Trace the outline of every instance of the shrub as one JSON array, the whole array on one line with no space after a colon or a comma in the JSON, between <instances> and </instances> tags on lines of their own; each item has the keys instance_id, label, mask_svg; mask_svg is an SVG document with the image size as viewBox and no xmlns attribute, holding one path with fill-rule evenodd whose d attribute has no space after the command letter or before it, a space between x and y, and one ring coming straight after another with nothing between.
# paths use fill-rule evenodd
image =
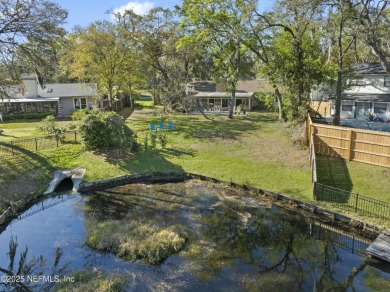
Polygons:
<instances>
[{"instance_id":1,"label":"shrub","mask_svg":"<svg viewBox=\"0 0 390 292\"><path fill-rule=\"evenodd\" d=\"M132 149L135 145L135 141L136 137L132 130L126 126L122 117L114 112L97 112L99 113L87 115L79 128L83 143L86 148L91 150L115 148L116 149Z\"/></svg>"},{"instance_id":2,"label":"shrub","mask_svg":"<svg viewBox=\"0 0 390 292\"><path fill-rule=\"evenodd\" d=\"M24 120L25 119L42 119L47 117L48 116L54 116L54 113L52 112L43 112L41 113L32 113L14 114L9 114L3 115L3 121Z\"/></svg>"},{"instance_id":3,"label":"shrub","mask_svg":"<svg viewBox=\"0 0 390 292\"><path fill-rule=\"evenodd\" d=\"M90 109L86 108L84 109L76 110L72 115L72 120L76 121L80 121L85 119L88 116L86 115L94 114L98 114L100 111L97 109Z\"/></svg>"},{"instance_id":4,"label":"shrub","mask_svg":"<svg viewBox=\"0 0 390 292\"><path fill-rule=\"evenodd\" d=\"M55 117L53 116L47 116L46 118L42 119L41 124L37 126L37 130L45 132L48 135L53 135L58 139L62 140L65 136L66 130L65 128L58 128L55 121Z\"/></svg>"}]
</instances>

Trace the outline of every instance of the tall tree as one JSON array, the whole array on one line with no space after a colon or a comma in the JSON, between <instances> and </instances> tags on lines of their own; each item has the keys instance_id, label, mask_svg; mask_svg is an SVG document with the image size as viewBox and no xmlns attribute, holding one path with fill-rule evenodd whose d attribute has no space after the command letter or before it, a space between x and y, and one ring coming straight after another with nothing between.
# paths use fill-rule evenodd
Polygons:
<instances>
[{"instance_id":1,"label":"tall tree","mask_svg":"<svg viewBox=\"0 0 390 292\"><path fill-rule=\"evenodd\" d=\"M40 64L42 60L39 46L32 46L29 44L41 44L41 46L50 46L55 38L65 34L65 29L58 27L64 22L67 17L67 11L63 9L57 4L49 1L33 0L0 0L0 64L0 94L2 97L7 95L6 87L10 84L14 84L20 82L14 61L18 51L21 52L36 64Z\"/></svg>"},{"instance_id":2,"label":"tall tree","mask_svg":"<svg viewBox=\"0 0 390 292\"><path fill-rule=\"evenodd\" d=\"M192 42L195 40L209 47L214 60L215 71L218 77L224 78L227 82L231 97L229 105L229 118L233 118L237 83L240 77L244 77L248 71L244 61L247 56L247 48L243 42L243 38L247 25L246 25L248 18L251 14L251 10L247 6L245 1L222 0L214 1L208 0L204 1L196 0L185 0L179 12L183 18L182 25L186 26L192 34L183 38L182 42Z\"/></svg>"},{"instance_id":3,"label":"tall tree","mask_svg":"<svg viewBox=\"0 0 390 292\"><path fill-rule=\"evenodd\" d=\"M131 10L126 10L124 14L117 13L115 15L119 25L126 33L126 37L137 45L144 55L152 69L152 83L154 94L155 104L160 97L160 93L164 94L164 91L168 86L170 80L169 71L170 62L176 53L175 45L177 37L177 24L174 19L172 11L159 7L153 9L146 15L139 15Z\"/></svg>"},{"instance_id":4,"label":"tall tree","mask_svg":"<svg viewBox=\"0 0 390 292\"><path fill-rule=\"evenodd\" d=\"M93 82L97 83L99 93L108 95L111 105L114 100L116 89L119 89L128 78L126 76L135 72L131 70L131 49L120 34L116 25L106 21L97 21L86 28L76 27L75 31L69 36L67 53L63 56L62 63L64 70L69 70L70 76L84 82ZM139 64L134 61L133 65Z\"/></svg>"},{"instance_id":5,"label":"tall tree","mask_svg":"<svg viewBox=\"0 0 390 292\"><path fill-rule=\"evenodd\" d=\"M389 1L385 0L359 0L355 8L356 10L356 16L361 26L363 33L362 35L375 56L379 59L385 71L390 75L390 44L388 36L390 32L390 16Z\"/></svg>"},{"instance_id":6,"label":"tall tree","mask_svg":"<svg viewBox=\"0 0 390 292\"><path fill-rule=\"evenodd\" d=\"M335 112L333 122L334 125L339 125L340 121L340 116L342 96L342 92L344 88L344 76L349 72L351 64L355 61L354 54L354 48L356 44L358 36L353 15L355 5L353 1L341 0L330 0L323 3L325 9L327 28L324 32L324 36L327 40L328 58L328 62L333 65L334 65L336 73L336 93Z\"/></svg>"},{"instance_id":7,"label":"tall tree","mask_svg":"<svg viewBox=\"0 0 390 292\"><path fill-rule=\"evenodd\" d=\"M256 9L255 5L252 4L255 19L252 21L249 47L256 53L260 60L262 73L267 77L273 85L278 102L280 112L283 104L283 111L287 114L289 119L302 119L306 114L310 98L310 92L313 85L324 80L329 73L327 65L325 66L320 44L320 32L321 8L318 1L311 1L297 0L295 1L279 1L273 12L259 13ZM280 92L277 84L285 86L289 89L284 95L282 104ZM281 111L279 116L282 117Z\"/></svg>"}]
</instances>

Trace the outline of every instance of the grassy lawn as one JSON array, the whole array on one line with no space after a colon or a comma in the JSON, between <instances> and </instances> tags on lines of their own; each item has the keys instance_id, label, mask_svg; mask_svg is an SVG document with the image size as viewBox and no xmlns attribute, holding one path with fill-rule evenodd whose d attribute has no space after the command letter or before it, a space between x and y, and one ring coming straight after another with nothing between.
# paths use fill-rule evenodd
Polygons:
<instances>
[{"instance_id":1,"label":"grassy lawn","mask_svg":"<svg viewBox=\"0 0 390 292\"><path fill-rule=\"evenodd\" d=\"M0 134L0 142L8 142L13 140L26 139L41 137L45 136L45 133L37 130L37 126L38 126L41 120L25 120L23 121L12 121L0 124L0 129L4 130ZM68 127L73 124L77 123L73 121L60 121L61 127Z\"/></svg>"},{"instance_id":2,"label":"grassy lawn","mask_svg":"<svg viewBox=\"0 0 390 292\"><path fill-rule=\"evenodd\" d=\"M335 157L317 156L317 169L318 181L324 184L362 195L368 196L379 200L386 201L390 201L390 169L382 167L356 162L343 160Z\"/></svg>"},{"instance_id":3,"label":"grassy lawn","mask_svg":"<svg viewBox=\"0 0 390 292\"><path fill-rule=\"evenodd\" d=\"M308 201L312 201L311 173L308 158L308 150L301 146L293 145L290 139L292 128L284 124L275 122L276 114L265 112L252 112L246 117L236 117L229 121L226 116L211 116L212 120L207 120L201 115L189 115L177 114L166 116L161 114L161 108L151 106L151 102L145 101L126 121L130 128L137 132L140 147L136 153L117 158L111 153L95 153L83 150L80 144L68 144L58 148L41 151L37 153L26 152L15 158L4 158L0 168L0 190L3 199L8 198L15 200L30 192L40 193L51 179L53 169L61 168L83 167L87 169L84 181L93 181L128 174L156 171L186 171L205 175L228 181L248 184L267 190L277 192ZM324 183L340 188L349 189L360 194L385 200L389 199L390 182L388 169L354 162L341 163L325 158L319 168ZM172 120L177 130L168 133L168 143L166 148L144 149L143 143L145 135L150 135L149 126L150 121L158 122ZM14 122L1 125L4 131L0 137L0 141L40 136L43 134L35 130L37 122L16 123ZM60 121L62 127L75 122ZM31 178L35 184L30 184ZM3 207L8 203L3 203Z\"/></svg>"}]
</instances>

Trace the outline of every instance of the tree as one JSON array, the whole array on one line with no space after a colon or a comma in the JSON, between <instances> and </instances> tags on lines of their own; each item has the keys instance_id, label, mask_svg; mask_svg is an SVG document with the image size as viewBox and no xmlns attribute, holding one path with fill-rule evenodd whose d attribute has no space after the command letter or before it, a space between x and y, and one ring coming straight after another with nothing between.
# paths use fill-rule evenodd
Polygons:
<instances>
[{"instance_id":1,"label":"tree","mask_svg":"<svg viewBox=\"0 0 390 292\"><path fill-rule=\"evenodd\" d=\"M131 49L120 34L116 25L106 21L97 21L86 28L76 27L74 32L69 36L67 53L64 56L61 61L63 69L69 71L70 76L84 82L93 82L97 83L99 92L108 96L110 101L110 106L113 103L116 90L124 86L123 83L129 79L125 76L133 74L132 66L138 63L132 62L131 53Z\"/></svg>"},{"instance_id":2,"label":"tree","mask_svg":"<svg viewBox=\"0 0 390 292\"><path fill-rule=\"evenodd\" d=\"M296 1L279 1L276 9L272 12L259 13L256 9L256 5L252 4L255 18L251 23L250 37L248 45L260 60L261 71L270 81L273 85L279 106L279 111L283 108L284 114L288 114L290 119L301 119L306 115L310 98L311 89L314 84L319 83L329 75L329 68L324 65L323 55L321 49L321 32L319 23L321 19L321 11L318 0L310 2L298 0ZM287 86L289 93L284 95L282 101L278 85ZM283 113L279 113L280 117L283 117Z\"/></svg>"},{"instance_id":3,"label":"tree","mask_svg":"<svg viewBox=\"0 0 390 292\"><path fill-rule=\"evenodd\" d=\"M67 17L67 11L63 9L57 4L49 1L31 0L0 0L0 75L0 96L7 96L6 88L11 84L21 83L14 61L18 51L23 54L36 65L41 63L42 59L39 52L42 47L51 45L58 36L62 37L65 33L64 29L58 26L64 22ZM29 44L40 44L40 46L32 46Z\"/></svg>"},{"instance_id":4,"label":"tree","mask_svg":"<svg viewBox=\"0 0 390 292\"><path fill-rule=\"evenodd\" d=\"M248 57L247 53L248 51L243 41L244 33L246 29L246 23L251 14L251 10L247 8L245 1L240 1L224 0L214 1L186 0L180 9L180 13L183 18L182 25L187 27L192 34L183 38L181 42L199 42L208 47L213 58L216 77L225 79L228 85L228 89L231 93L231 97L229 105L229 118L233 118L237 83L240 77L245 77L248 73L248 69L244 60Z\"/></svg>"},{"instance_id":5,"label":"tree","mask_svg":"<svg viewBox=\"0 0 390 292\"><path fill-rule=\"evenodd\" d=\"M334 58L337 75L336 80L336 93L335 112L333 122L334 125L340 125L340 116L342 96L344 76L349 69L351 64L354 60L352 55L354 46L356 44L357 36L357 32L354 25L353 15L354 5L352 2L343 0L331 0L324 3L324 4L327 9L327 26L328 30L326 34L329 40L328 49L330 53L328 59L330 62Z\"/></svg>"},{"instance_id":6,"label":"tree","mask_svg":"<svg viewBox=\"0 0 390 292\"><path fill-rule=\"evenodd\" d=\"M363 34L362 34L367 44L372 50L373 54L378 58L386 72L390 75L390 53L388 36L390 32L390 18L389 1L383 0L378 1L372 0L359 0L355 8L355 14L361 26Z\"/></svg>"},{"instance_id":7,"label":"tree","mask_svg":"<svg viewBox=\"0 0 390 292\"><path fill-rule=\"evenodd\" d=\"M153 89L153 94L154 102L156 103L161 91L168 87L170 79L169 73L170 61L176 53L175 45L177 37L177 24L173 18L173 13L168 9L164 9L160 7L152 9L147 15L139 15L131 10L126 10L124 14L119 13L115 14L119 25L125 32L126 38L135 44L139 48L151 69L151 81Z\"/></svg>"}]
</instances>

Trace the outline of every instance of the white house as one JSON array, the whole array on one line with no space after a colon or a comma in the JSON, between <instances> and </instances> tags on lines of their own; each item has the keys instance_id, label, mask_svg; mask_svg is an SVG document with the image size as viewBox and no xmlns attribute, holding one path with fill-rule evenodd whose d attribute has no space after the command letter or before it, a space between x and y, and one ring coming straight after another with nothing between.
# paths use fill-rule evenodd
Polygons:
<instances>
[{"instance_id":1,"label":"white house","mask_svg":"<svg viewBox=\"0 0 390 292\"><path fill-rule=\"evenodd\" d=\"M0 111L4 114L13 114L29 112L54 112L57 117L70 117L74 111L78 109L88 108L92 108L93 102L93 98L96 94L97 84L66 83L56 84L46 84L43 89L39 84L36 75L22 75L23 86L12 86L7 91L9 97L3 97L2 102L0 99Z\"/></svg>"},{"instance_id":2,"label":"white house","mask_svg":"<svg viewBox=\"0 0 390 292\"><path fill-rule=\"evenodd\" d=\"M386 121L390 120L390 75L386 73L380 63L363 63L361 64L355 64L352 68L353 74L345 80L348 88L342 92L341 114L341 118L354 118L362 120L368 120L370 116L380 118ZM328 86L321 86L312 91L312 101L330 101L332 110L330 114L333 114L335 109L335 87L327 85Z\"/></svg>"}]
</instances>

